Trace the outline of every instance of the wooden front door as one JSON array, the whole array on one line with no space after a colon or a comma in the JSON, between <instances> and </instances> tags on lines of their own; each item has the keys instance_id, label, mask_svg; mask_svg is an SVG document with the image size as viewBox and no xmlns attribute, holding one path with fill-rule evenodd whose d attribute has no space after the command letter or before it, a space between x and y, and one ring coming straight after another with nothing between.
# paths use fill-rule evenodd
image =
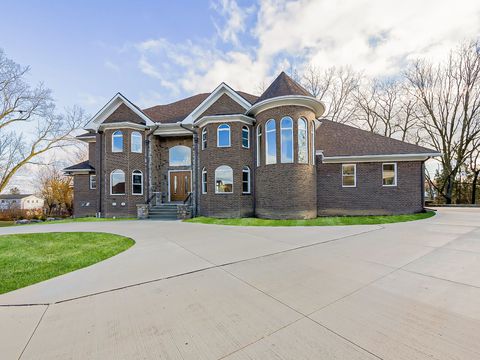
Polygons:
<instances>
[{"instance_id":1,"label":"wooden front door","mask_svg":"<svg viewBox=\"0 0 480 360\"><path fill-rule=\"evenodd\" d=\"M189 192L191 192L191 171L175 171L170 173L170 201L184 201L187 197Z\"/></svg>"}]
</instances>

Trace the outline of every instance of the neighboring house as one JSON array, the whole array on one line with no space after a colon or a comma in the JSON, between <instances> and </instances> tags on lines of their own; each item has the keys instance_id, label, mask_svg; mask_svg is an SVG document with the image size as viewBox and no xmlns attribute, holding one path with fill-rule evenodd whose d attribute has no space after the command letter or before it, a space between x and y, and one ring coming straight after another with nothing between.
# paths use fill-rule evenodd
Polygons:
<instances>
[{"instance_id":1,"label":"neighboring house","mask_svg":"<svg viewBox=\"0 0 480 360\"><path fill-rule=\"evenodd\" d=\"M30 194L0 194L0 210L2 211L15 209L18 210L36 210L43 209L44 204L44 200L34 195Z\"/></svg>"},{"instance_id":2,"label":"neighboring house","mask_svg":"<svg viewBox=\"0 0 480 360\"><path fill-rule=\"evenodd\" d=\"M260 97L234 90L223 82L211 93L200 94L166 105L160 105L142 110L118 92L84 127L88 132L77 137L89 144L89 160L65 169L65 172L74 176L74 216L135 216L138 207L145 208L145 204L154 205L153 213L160 214L186 201L194 215L221 217L313 218L319 215L415 213L422 211L424 202L424 161L439 154L432 150L378 135L349 126L322 119L325 109L324 104L282 72ZM185 205L179 207L185 212Z\"/></svg>"}]
</instances>

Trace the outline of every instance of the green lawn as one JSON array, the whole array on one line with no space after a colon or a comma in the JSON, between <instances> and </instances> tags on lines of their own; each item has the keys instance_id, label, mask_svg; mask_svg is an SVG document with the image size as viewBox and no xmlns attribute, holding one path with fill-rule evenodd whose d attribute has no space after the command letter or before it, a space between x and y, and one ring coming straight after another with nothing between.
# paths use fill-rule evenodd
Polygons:
<instances>
[{"instance_id":1,"label":"green lawn","mask_svg":"<svg viewBox=\"0 0 480 360\"><path fill-rule=\"evenodd\" d=\"M5 235L0 236L0 294L7 292L91 265L117 254L131 247L135 243L132 239L114 234L87 232L73 232L71 233L48 233Z\"/></svg>"},{"instance_id":2,"label":"green lawn","mask_svg":"<svg viewBox=\"0 0 480 360\"><path fill-rule=\"evenodd\" d=\"M14 222L12 221L0 221L0 227L5 227L14 225Z\"/></svg>"},{"instance_id":3,"label":"green lawn","mask_svg":"<svg viewBox=\"0 0 480 360\"><path fill-rule=\"evenodd\" d=\"M64 223L87 222L96 222L115 221L138 220L135 218L105 218L85 217L80 218L68 218L60 220L46 221L37 223L21 224L15 224L14 221L0 221L0 227L15 226L31 225L46 224L60 224Z\"/></svg>"},{"instance_id":4,"label":"green lawn","mask_svg":"<svg viewBox=\"0 0 480 360\"><path fill-rule=\"evenodd\" d=\"M345 225L354 225L377 224L393 223L425 219L436 214L432 211L416 214L400 215L378 216L348 216L326 217L318 217L314 219L304 220L273 220L254 218L218 219L220 218L198 217L191 219L185 220L186 222L208 224L243 226L322 226Z\"/></svg>"}]
</instances>

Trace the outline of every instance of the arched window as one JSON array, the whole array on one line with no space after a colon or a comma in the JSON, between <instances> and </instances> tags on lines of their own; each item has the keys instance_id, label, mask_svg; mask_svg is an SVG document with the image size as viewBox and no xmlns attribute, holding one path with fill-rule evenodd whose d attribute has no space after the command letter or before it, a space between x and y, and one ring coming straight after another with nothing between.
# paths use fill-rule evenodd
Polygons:
<instances>
[{"instance_id":1,"label":"arched window","mask_svg":"<svg viewBox=\"0 0 480 360\"><path fill-rule=\"evenodd\" d=\"M205 126L202 130L202 150L206 149L207 147L207 129Z\"/></svg>"},{"instance_id":2,"label":"arched window","mask_svg":"<svg viewBox=\"0 0 480 360\"><path fill-rule=\"evenodd\" d=\"M172 166L190 166L191 164L191 148L182 145L178 145L173 147L169 149L169 165Z\"/></svg>"},{"instance_id":3,"label":"arched window","mask_svg":"<svg viewBox=\"0 0 480 360\"><path fill-rule=\"evenodd\" d=\"M242 129L242 147L245 148L250 148L250 131L248 127L247 126L243 126Z\"/></svg>"},{"instance_id":4,"label":"arched window","mask_svg":"<svg viewBox=\"0 0 480 360\"><path fill-rule=\"evenodd\" d=\"M226 124L222 124L218 126L217 131L217 147L230 147L231 145L231 141L230 126Z\"/></svg>"},{"instance_id":5,"label":"arched window","mask_svg":"<svg viewBox=\"0 0 480 360\"><path fill-rule=\"evenodd\" d=\"M307 123L305 119L301 118L298 121L298 162L301 163L308 163L308 134Z\"/></svg>"},{"instance_id":6,"label":"arched window","mask_svg":"<svg viewBox=\"0 0 480 360\"><path fill-rule=\"evenodd\" d=\"M315 164L316 151L315 146L315 121L313 121L311 125L311 140L312 158L312 164Z\"/></svg>"},{"instance_id":7,"label":"arched window","mask_svg":"<svg viewBox=\"0 0 480 360\"><path fill-rule=\"evenodd\" d=\"M276 162L276 127L275 120L273 119L269 119L271 120L268 120L265 127L266 137L266 154L265 163L268 164L275 164Z\"/></svg>"},{"instance_id":8,"label":"arched window","mask_svg":"<svg viewBox=\"0 0 480 360\"><path fill-rule=\"evenodd\" d=\"M118 130L112 133L112 152L122 152L123 150L123 135L122 131Z\"/></svg>"},{"instance_id":9,"label":"arched window","mask_svg":"<svg viewBox=\"0 0 480 360\"><path fill-rule=\"evenodd\" d=\"M136 170L132 172L132 194L135 195L143 195L143 174L140 170Z\"/></svg>"},{"instance_id":10,"label":"arched window","mask_svg":"<svg viewBox=\"0 0 480 360\"><path fill-rule=\"evenodd\" d=\"M207 172L206 168L203 168L202 171L202 194L207 194Z\"/></svg>"},{"instance_id":11,"label":"arched window","mask_svg":"<svg viewBox=\"0 0 480 360\"><path fill-rule=\"evenodd\" d=\"M131 152L138 153L142 153L142 136L140 132L134 131L131 134Z\"/></svg>"},{"instance_id":12,"label":"arched window","mask_svg":"<svg viewBox=\"0 0 480 360\"><path fill-rule=\"evenodd\" d=\"M256 147L257 155L257 167L261 165L261 155L263 151L262 142L262 127L263 126L259 125L257 127L257 149Z\"/></svg>"},{"instance_id":13,"label":"arched window","mask_svg":"<svg viewBox=\"0 0 480 360\"><path fill-rule=\"evenodd\" d=\"M233 171L231 167L224 165L218 167L215 171L215 193L233 193Z\"/></svg>"},{"instance_id":14,"label":"arched window","mask_svg":"<svg viewBox=\"0 0 480 360\"><path fill-rule=\"evenodd\" d=\"M113 195L124 195L125 193L125 173L121 170L117 169L117 170L112 171L110 177L110 194Z\"/></svg>"},{"instance_id":15,"label":"arched window","mask_svg":"<svg viewBox=\"0 0 480 360\"><path fill-rule=\"evenodd\" d=\"M250 194L251 192L251 174L250 169L248 166L244 166L242 172L242 193L245 194Z\"/></svg>"},{"instance_id":16,"label":"arched window","mask_svg":"<svg viewBox=\"0 0 480 360\"><path fill-rule=\"evenodd\" d=\"M293 122L292 118L288 117L283 117L280 124L281 132L281 163L293 163Z\"/></svg>"}]
</instances>

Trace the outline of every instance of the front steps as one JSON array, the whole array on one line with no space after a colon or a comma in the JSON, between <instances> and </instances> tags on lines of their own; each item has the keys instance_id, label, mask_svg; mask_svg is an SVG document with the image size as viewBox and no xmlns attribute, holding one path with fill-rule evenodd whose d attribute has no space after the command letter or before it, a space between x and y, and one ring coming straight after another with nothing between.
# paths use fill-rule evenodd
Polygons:
<instances>
[{"instance_id":1,"label":"front steps","mask_svg":"<svg viewBox=\"0 0 480 360\"><path fill-rule=\"evenodd\" d=\"M158 205L152 206L149 210L149 219L162 220L177 220L177 204L160 204L162 205Z\"/></svg>"}]
</instances>

